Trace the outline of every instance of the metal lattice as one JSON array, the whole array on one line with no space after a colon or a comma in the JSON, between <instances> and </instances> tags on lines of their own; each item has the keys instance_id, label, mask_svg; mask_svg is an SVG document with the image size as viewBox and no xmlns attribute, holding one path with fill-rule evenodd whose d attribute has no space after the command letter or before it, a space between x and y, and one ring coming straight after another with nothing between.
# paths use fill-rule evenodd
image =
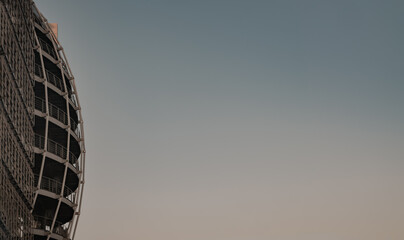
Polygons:
<instances>
[{"instance_id":1,"label":"metal lattice","mask_svg":"<svg viewBox=\"0 0 404 240\"><path fill-rule=\"evenodd\" d=\"M0 0L0 195L0 240L22 240L45 239L70 240L74 238L80 214L84 182L85 150L82 115L74 78L62 47L47 21L39 11L31 0Z\"/></svg>"},{"instance_id":2,"label":"metal lattice","mask_svg":"<svg viewBox=\"0 0 404 240\"><path fill-rule=\"evenodd\" d=\"M34 4L35 42L35 53L34 78L36 83L35 88L35 166L34 170L36 191L34 197L34 207L33 214L35 223L33 232L36 238L40 239L74 239L75 233L80 215L84 181L85 151L82 115L74 78L72 74L63 49L55 35L52 31L47 21Z\"/></svg>"}]
</instances>

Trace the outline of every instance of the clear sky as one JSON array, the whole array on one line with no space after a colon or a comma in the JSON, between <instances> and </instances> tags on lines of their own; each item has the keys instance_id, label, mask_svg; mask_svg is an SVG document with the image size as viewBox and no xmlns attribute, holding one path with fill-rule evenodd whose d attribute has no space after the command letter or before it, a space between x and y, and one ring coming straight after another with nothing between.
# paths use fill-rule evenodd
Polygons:
<instances>
[{"instance_id":1,"label":"clear sky","mask_svg":"<svg viewBox=\"0 0 404 240\"><path fill-rule=\"evenodd\" d=\"M87 155L85 197L82 215L76 240L138 239L143 240L404 240L404 78L404 1L400 0L231 0L116 0L36 0L39 8L50 21L59 23L59 38L64 47L76 78L85 124Z\"/></svg>"}]
</instances>

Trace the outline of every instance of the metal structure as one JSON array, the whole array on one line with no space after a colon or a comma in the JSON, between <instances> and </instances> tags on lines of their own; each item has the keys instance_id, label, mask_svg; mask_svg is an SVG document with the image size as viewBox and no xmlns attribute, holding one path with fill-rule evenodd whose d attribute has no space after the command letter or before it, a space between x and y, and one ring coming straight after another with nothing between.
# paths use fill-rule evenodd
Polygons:
<instances>
[{"instance_id":1,"label":"metal structure","mask_svg":"<svg viewBox=\"0 0 404 240\"><path fill-rule=\"evenodd\" d=\"M46 19L33 4L33 14L35 30L34 38L35 44L34 50L35 56L34 76L35 84L35 125L34 129L35 135L35 166L33 170L35 178L35 193L33 203L34 230L33 228L34 239L40 240L44 239L49 240L74 239L78 221L80 214L84 180L85 152L83 125L81 110L74 79L62 47Z\"/></svg>"},{"instance_id":2,"label":"metal structure","mask_svg":"<svg viewBox=\"0 0 404 240\"><path fill-rule=\"evenodd\" d=\"M0 161L0 240L70 240L74 238L80 214L84 181L85 151L82 116L74 79L63 49L47 21L38 10L32 0L0 0Z\"/></svg>"}]
</instances>

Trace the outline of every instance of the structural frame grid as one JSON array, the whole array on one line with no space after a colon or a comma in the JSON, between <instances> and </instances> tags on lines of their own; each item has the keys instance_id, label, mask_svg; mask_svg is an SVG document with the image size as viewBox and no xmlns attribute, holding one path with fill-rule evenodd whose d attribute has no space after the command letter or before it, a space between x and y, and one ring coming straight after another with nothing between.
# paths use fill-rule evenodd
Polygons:
<instances>
[{"instance_id":1,"label":"structural frame grid","mask_svg":"<svg viewBox=\"0 0 404 240\"><path fill-rule=\"evenodd\" d=\"M36 176L36 191L34 197L34 211L39 198L44 191L56 193L57 206L52 217L47 218L43 216L36 217L35 225L33 232L45 231L46 240L55 239L67 239L74 240L81 212L85 174L85 146L83 124L80 102L77 94L77 90L74 78L64 50L55 34L52 30L47 20L40 12L34 3L33 5L35 29L39 31L44 31L46 36L51 41L51 45L35 34L36 50L39 55L40 63L35 65L35 72L34 77L36 82L44 85L44 98L35 98L35 114L45 119L45 124L44 135L35 135L35 152L42 156L39 172ZM64 164L64 171L62 180L59 182L45 176L44 173L47 158L53 158ZM57 125L66 130L67 134L66 147L49 138L51 123ZM64 204L71 206L74 212L71 220L66 223L58 223L58 217ZM65 111L59 107L53 104L49 96L49 89L60 94L64 99L66 105ZM71 190L66 184L68 171L72 171L76 173L78 177L78 185L75 190ZM51 72L45 67L44 59L51 59L58 67L58 72L60 69L60 78ZM72 150L71 142L78 141L80 152L77 158ZM71 111L72 105L78 121L73 120Z\"/></svg>"}]
</instances>

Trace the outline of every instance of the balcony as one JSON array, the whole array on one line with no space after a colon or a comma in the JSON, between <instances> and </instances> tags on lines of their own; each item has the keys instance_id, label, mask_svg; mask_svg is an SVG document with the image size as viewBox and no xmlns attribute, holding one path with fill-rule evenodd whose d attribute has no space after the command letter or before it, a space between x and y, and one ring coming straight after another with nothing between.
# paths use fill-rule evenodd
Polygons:
<instances>
[{"instance_id":1,"label":"balcony","mask_svg":"<svg viewBox=\"0 0 404 240\"><path fill-rule=\"evenodd\" d=\"M39 189L41 189L60 195L62 188L63 184L62 183L58 181L48 177L42 176L41 181L41 185L40 183ZM63 196L71 202L74 203L75 201L75 192L66 185L64 187ZM39 181L39 175L35 174L35 186L37 186Z\"/></svg>"},{"instance_id":2,"label":"balcony","mask_svg":"<svg viewBox=\"0 0 404 240\"><path fill-rule=\"evenodd\" d=\"M58 59L54 47L45 41L43 39L39 38L39 42L41 46L42 49L56 60Z\"/></svg>"},{"instance_id":3,"label":"balcony","mask_svg":"<svg viewBox=\"0 0 404 240\"><path fill-rule=\"evenodd\" d=\"M53 219L40 216L36 215L34 215L34 228L43 230L47 232L50 232L53 221ZM66 238L68 237L68 226L64 226L61 222L55 221L54 227L52 233L54 233L63 237Z\"/></svg>"},{"instance_id":4,"label":"balcony","mask_svg":"<svg viewBox=\"0 0 404 240\"><path fill-rule=\"evenodd\" d=\"M48 138L47 143L47 151L56 155L63 159L66 159L67 155L67 149L63 146L56 142ZM45 143L45 137L38 134L35 134L35 147L39 148L40 149L44 149ZM77 169L78 169L77 158L72 152L69 152L69 162Z\"/></svg>"},{"instance_id":5,"label":"balcony","mask_svg":"<svg viewBox=\"0 0 404 240\"><path fill-rule=\"evenodd\" d=\"M68 118L66 113L62 110L56 106L50 103L48 103L49 111L49 115L54 118L66 125L68 124ZM44 113L46 113L46 104L45 100L38 97L35 97L35 109L36 109Z\"/></svg>"},{"instance_id":6,"label":"balcony","mask_svg":"<svg viewBox=\"0 0 404 240\"><path fill-rule=\"evenodd\" d=\"M63 80L59 77L57 76L53 73L46 69L45 68L45 72L47 79L48 83L49 82L61 91L64 92L64 87ZM39 64L35 64L35 74L40 77L44 79L44 75L42 70L42 66Z\"/></svg>"},{"instance_id":7,"label":"balcony","mask_svg":"<svg viewBox=\"0 0 404 240\"><path fill-rule=\"evenodd\" d=\"M48 103L49 111L49 115L52 117L56 119L65 125L69 124L68 123L68 117L66 113L61 109L54 105L50 103ZM35 109L41 112L46 113L46 102L43 98L35 97ZM70 118L70 125L71 130L75 133L78 138L80 138L81 134L80 135L80 130L76 121L72 118Z\"/></svg>"},{"instance_id":8,"label":"balcony","mask_svg":"<svg viewBox=\"0 0 404 240\"><path fill-rule=\"evenodd\" d=\"M53 73L46 69L45 68L45 72L47 79L47 81L50 83L62 92L64 92L64 87L63 80L59 77ZM35 63L34 72L35 70L35 75L39 76L40 78L44 78L44 75L42 70L42 66L39 64ZM72 93L72 89L69 89L68 87L69 98L71 102L74 107L77 107L77 102L73 96Z\"/></svg>"}]
</instances>

